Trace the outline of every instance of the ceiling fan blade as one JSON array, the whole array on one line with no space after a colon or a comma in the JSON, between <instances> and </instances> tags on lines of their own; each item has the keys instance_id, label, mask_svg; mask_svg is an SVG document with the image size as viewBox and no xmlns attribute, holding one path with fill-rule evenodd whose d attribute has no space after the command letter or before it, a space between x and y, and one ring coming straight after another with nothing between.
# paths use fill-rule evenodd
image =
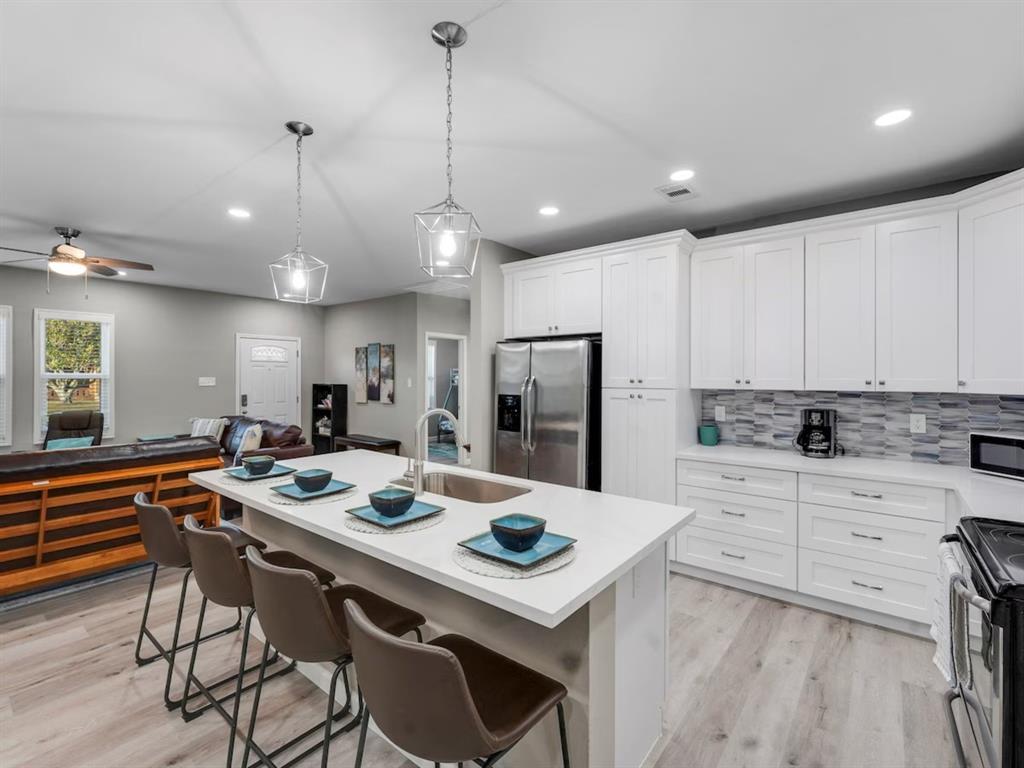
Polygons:
<instances>
[{"instance_id":1,"label":"ceiling fan blade","mask_svg":"<svg viewBox=\"0 0 1024 768\"><path fill-rule=\"evenodd\" d=\"M89 264L87 268L91 273L107 276L116 276L119 272L107 266L99 264Z\"/></svg>"},{"instance_id":2,"label":"ceiling fan blade","mask_svg":"<svg viewBox=\"0 0 1024 768\"><path fill-rule=\"evenodd\" d=\"M31 262L45 262L49 259L38 257L32 257L32 258L9 260L11 261L4 261L0 262L0 266Z\"/></svg>"},{"instance_id":3,"label":"ceiling fan blade","mask_svg":"<svg viewBox=\"0 0 1024 768\"><path fill-rule=\"evenodd\" d=\"M153 271L154 269L152 265L145 263L119 259L113 258L91 257L87 257L87 261L91 264L95 264L122 269L131 269Z\"/></svg>"},{"instance_id":4,"label":"ceiling fan blade","mask_svg":"<svg viewBox=\"0 0 1024 768\"><path fill-rule=\"evenodd\" d=\"M48 256L49 254L45 252L40 252L36 251L2 246L0 246L0 250L37 255L38 256Z\"/></svg>"}]
</instances>

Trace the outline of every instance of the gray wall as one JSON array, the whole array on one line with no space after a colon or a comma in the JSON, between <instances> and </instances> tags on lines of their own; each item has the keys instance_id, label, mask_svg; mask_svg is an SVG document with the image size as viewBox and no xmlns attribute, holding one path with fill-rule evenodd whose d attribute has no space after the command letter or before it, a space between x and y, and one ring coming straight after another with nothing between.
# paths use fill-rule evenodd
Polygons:
<instances>
[{"instance_id":1,"label":"gray wall","mask_svg":"<svg viewBox=\"0 0 1024 768\"><path fill-rule=\"evenodd\" d=\"M473 468L488 471L493 468L493 452L494 416L492 404L494 344L504 338L504 286L500 264L532 257L525 252L484 239L480 245L477 264L471 283L471 335L468 359L470 440L472 445L471 464Z\"/></svg>"},{"instance_id":2,"label":"gray wall","mask_svg":"<svg viewBox=\"0 0 1024 768\"><path fill-rule=\"evenodd\" d=\"M293 336L302 338L302 370L301 409L303 432L310 434L309 398L312 384L323 377L324 345L323 318L325 309L208 292L99 279L89 280L89 298L85 300L82 279L53 278L47 295L45 272L0 266L0 304L13 306L14 357L13 450L33 449L33 394L32 309L41 308L107 313L115 315L115 443L132 442L140 435L188 431L188 417L237 413L235 398L235 332ZM198 376L216 376L216 387L198 387Z\"/></svg>"},{"instance_id":3,"label":"gray wall","mask_svg":"<svg viewBox=\"0 0 1024 768\"><path fill-rule=\"evenodd\" d=\"M969 461L968 432L976 431L1024 433L1024 397L951 393L843 392L818 392L705 390L702 399L702 418L707 422L714 421L714 406L725 406L727 418L719 423L723 443L794 451L791 441L801 424L801 409L813 406L837 409L839 441L846 447L846 455L964 465ZM911 434L909 430L910 413L925 414L927 432Z\"/></svg>"},{"instance_id":4,"label":"gray wall","mask_svg":"<svg viewBox=\"0 0 1024 768\"><path fill-rule=\"evenodd\" d=\"M469 334L469 302L458 299L409 293L384 298L331 306L325 309L324 336L324 368L326 381L349 386L348 424L350 433L361 433L401 440L403 456L412 452L412 432L417 417L425 408L425 331ZM395 403L391 405L374 402L354 404L354 349L371 342L393 343L395 347Z\"/></svg>"}]
</instances>

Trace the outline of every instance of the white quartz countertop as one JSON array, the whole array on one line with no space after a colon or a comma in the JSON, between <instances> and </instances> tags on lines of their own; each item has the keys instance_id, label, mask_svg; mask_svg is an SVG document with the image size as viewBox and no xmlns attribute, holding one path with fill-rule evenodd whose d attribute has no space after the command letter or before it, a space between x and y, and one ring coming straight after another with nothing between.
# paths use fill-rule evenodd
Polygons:
<instances>
[{"instance_id":1,"label":"white quartz countertop","mask_svg":"<svg viewBox=\"0 0 1024 768\"><path fill-rule=\"evenodd\" d=\"M359 449L282 461L299 469L318 467L332 470L335 478L358 485L357 492L335 502L297 506L274 503L270 483L245 484L225 481L222 469L189 474L192 481L273 517L547 627L555 627L665 542L695 515L692 509L479 472L470 469L427 463L425 471L448 471L531 488L531 492L503 502L480 504L424 492L420 499L446 508L445 520L431 528L400 534L366 534L345 527L346 509L367 505L369 493L383 488L406 470L407 459ZM455 563L453 555L457 542L488 530L491 518L518 512L545 518L549 531L578 539L576 560L557 571L525 579L493 578L470 573Z\"/></svg>"},{"instance_id":2,"label":"white quartz countertop","mask_svg":"<svg viewBox=\"0 0 1024 768\"><path fill-rule=\"evenodd\" d=\"M677 455L680 459L721 463L886 482L893 482L949 489L957 493L962 506L961 514L1024 522L1024 482L977 473L965 467L931 464L920 462L841 456L831 459L808 458L796 452L726 445L710 446L695 445L679 451Z\"/></svg>"}]
</instances>

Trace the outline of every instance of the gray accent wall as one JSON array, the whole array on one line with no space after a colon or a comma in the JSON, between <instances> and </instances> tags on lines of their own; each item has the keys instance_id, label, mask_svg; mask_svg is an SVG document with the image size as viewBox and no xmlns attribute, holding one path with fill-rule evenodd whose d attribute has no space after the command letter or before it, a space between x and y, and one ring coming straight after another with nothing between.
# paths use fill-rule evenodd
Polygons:
<instances>
[{"instance_id":1,"label":"gray accent wall","mask_svg":"<svg viewBox=\"0 0 1024 768\"><path fill-rule=\"evenodd\" d=\"M702 421L713 422L715 406L725 406L727 418L719 422L722 443L793 451L792 440L801 424L801 409L812 407L836 408L839 419L839 441L845 446L847 455L959 465L968 465L968 433L972 430L1024 434L1024 396L973 395L954 393L880 393L705 390L702 394ZM913 435L909 428L910 413L926 415L927 432Z\"/></svg>"},{"instance_id":2,"label":"gray accent wall","mask_svg":"<svg viewBox=\"0 0 1024 768\"><path fill-rule=\"evenodd\" d=\"M46 293L46 273L38 270L0 266L0 304L13 306L13 446L1 450L33 450L33 309L40 308L107 313L115 316L115 443L133 442L139 435L188 432L190 416L218 416L239 411L235 402L235 336L238 332L301 337L301 425L308 436L310 431L309 398L312 384L324 375L324 309L217 293L126 282L113 279L89 279L89 299L85 299L82 279L52 278L50 294ZM199 376L216 376L216 387L198 387Z\"/></svg>"}]
</instances>

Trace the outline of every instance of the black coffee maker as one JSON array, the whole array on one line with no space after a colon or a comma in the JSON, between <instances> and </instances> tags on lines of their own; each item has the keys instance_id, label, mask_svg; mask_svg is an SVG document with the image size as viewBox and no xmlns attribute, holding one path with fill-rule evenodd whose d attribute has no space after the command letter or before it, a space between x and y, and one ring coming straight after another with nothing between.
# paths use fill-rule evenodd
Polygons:
<instances>
[{"instance_id":1,"label":"black coffee maker","mask_svg":"<svg viewBox=\"0 0 1024 768\"><path fill-rule=\"evenodd\" d=\"M805 456L819 458L834 458L837 452L845 453L837 438L837 427L838 417L835 409L821 408L802 409L802 428L794 439L793 444L800 449Z\"/></svg>"}]
</instances>

